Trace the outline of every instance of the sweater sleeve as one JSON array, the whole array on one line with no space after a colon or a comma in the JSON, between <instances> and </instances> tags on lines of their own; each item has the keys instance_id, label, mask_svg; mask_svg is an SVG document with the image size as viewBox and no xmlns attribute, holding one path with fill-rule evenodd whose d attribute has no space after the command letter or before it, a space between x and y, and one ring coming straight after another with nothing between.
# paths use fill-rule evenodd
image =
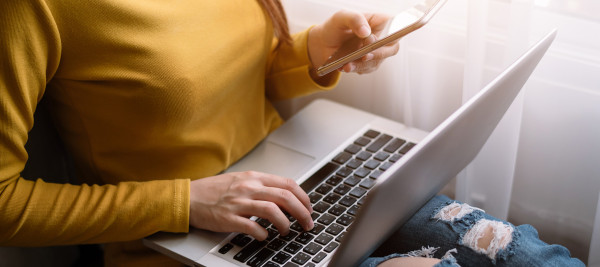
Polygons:
<instances>
[{"instance_id":1,"label":"sweater sleeve","mask_svg":"<svg viewBox=\"0 0 600 267\"><path fill-rule=\"evenodd\" d=\"M138 239L158 231L187 232L189 223L189 179L143 182L124 182L117 185L76 185L47 183L41 180L33 181L23 179L20 175L28 158L25 148L29 131L33 125L33 116L37 104L43 96L46 85L53 77L59 65L61 50L60 34L49 8L42 0L0 0L0 88L0 230L0 246L40 246L85 243L97 243Z\"/></svg>"},{"instance_id":2,"label":"sweater sleeve","mask_svg":"<svg viewBox=\"0 0 600 267\"><path fill-rule=\"evenodd\" d=\"M307 95L311 93L332 89L337 85L341 74L339 73L331 74L336 76L330 80L330 84L324 85L320 85L313 80L310 75L311 62L308 53L308 35L309 29L292 36L293 41L291 45L281 43L277 48L277 40L274 40L273 51L269 60L270 66L267 75L266 85L267 97L272 100L278 100Z\"/></svg>"}]
</instances>

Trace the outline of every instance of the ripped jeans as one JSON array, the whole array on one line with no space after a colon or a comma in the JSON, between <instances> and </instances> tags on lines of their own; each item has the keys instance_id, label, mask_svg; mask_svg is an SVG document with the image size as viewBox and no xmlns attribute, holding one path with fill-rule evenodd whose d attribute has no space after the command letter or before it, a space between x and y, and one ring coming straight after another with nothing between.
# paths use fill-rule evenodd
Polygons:
<instances>
[{"instance_id":1,"label":"ripped jeans","mask_svg":"<svg viewBox=\"0 0 600 267\"><path fill-rule=\"evenodd\" d=\"M395 257L408 257L412 256L431 257L442 259L435 267L452 266L586 266L580 260L570 257L570 253L565 247L558 245L549 245L539 239L537 231L530 225L515 226L486 214L483 210L452 200L445 196L436 196L427 203L370 257L362 263L360 267L369 267L376 266L382 262Z\"/></svg>"}]
</instances>

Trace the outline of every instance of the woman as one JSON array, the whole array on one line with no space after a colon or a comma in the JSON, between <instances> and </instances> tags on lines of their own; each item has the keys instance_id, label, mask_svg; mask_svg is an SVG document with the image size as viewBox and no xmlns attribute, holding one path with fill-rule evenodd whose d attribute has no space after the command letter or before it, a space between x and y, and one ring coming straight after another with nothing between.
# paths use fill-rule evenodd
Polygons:
<instances>
[{"instance_id":1,"label":"woman","mask_svg":"<svg viewBox=\"0 0 600 267\"><path fill-rule=\"evenodd\" d=\"M0 246L39 246L96 243L107 243L104 247L106 265L163 265L176 263L144 247L139 240L158 231L187 232L190 226L215 231L232 231L248 233L258 239L264 239L268 232L247 217L257 216L269 219L283 235L288 231L289 223L280 206L300 221L305 230L313 227L310 203L305 193L290 179L254 172L216 175L243 155L283 122L270 102L333 88L339 79L339 72L318 78L314 71L346 40L355 35L370 43L383 27L386 17L341 11L325 22L293 36L288 35L286 19L278 0L192 1L109 1L6 0L0 3L0 52L2 56L2 68L0 72L0 148L2 155L0 162ZM57 184L25 180L19 176L28 158L24 147L33 124L33 114L41 97L46 97L56 125L67 148L74 157L78 178L86 183L82 185ZM374 71L384 58L394 55L399 50L396 42L343 67L342 71L364 73Z\"/></svg>"}]
</instances>

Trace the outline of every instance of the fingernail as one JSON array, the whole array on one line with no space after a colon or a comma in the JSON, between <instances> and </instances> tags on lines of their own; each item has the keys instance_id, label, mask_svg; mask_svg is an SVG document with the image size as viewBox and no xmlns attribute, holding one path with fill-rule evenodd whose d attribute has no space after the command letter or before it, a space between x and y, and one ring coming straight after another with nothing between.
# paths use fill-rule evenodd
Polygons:
<instances>
[{"instance_id":1,"label":"fingernail","mask_svg":"<svg viewBox=\"0 0 600 267\"><path fill-rule=\"evenodd\" d=\"M308 226L305 230L308 231L312 230L314 227L314 223L311 219L310 221L307 221L309 222L305 224Z\"/></svg>"},{"instance_id":2,"label":"fingernail","mask_svg":"<svg viewBox=\"0 0 600 267\"><path fill-rule=\"evenodd\" d=\"M359 29L357 33L358 33L358 36L363 38L367 37L371 34L371 30L370 27L366 26L367 25L362 25Z\"/></svg>"},{"instance_id":3,"label":"fingernail","mask_svg":"<svg viewBox=\"0 0 600 267\"><path fill-rule=\"evenodd\" d=\"M356 68L357 67L353 64L351 62L349 66L350 68L348 72L353 72Z\"/></svg>"},{"instance_id":4,"label":"fingernail","mask_svg":"<svg viewBox=\"0 0 600 267\"><path fill-rule=\"evenodd\" d=\"M363 59L363 61L368 61L373 59L374 58L374 54L370 53L368 53Z\"/></svg>"}]
</instances>

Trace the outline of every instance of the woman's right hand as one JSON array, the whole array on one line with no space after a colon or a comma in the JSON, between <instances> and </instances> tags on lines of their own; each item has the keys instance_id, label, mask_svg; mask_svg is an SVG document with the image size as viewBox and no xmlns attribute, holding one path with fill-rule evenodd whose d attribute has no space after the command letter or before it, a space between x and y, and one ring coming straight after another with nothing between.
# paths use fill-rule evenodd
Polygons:
<instances>
[{"instance_id":1,"label":"woman's right hand","mask_svg":"<svg viewBox=\"0 0 600 267\"><path fill-rule=\"evenodd\" d=\"M196 228L205 229L218 232L239 232L248 234L259 240L267 239L268 231L257 223L249 219L252 215L269 220L277 229L281 235L288 235L290 222L284 214L282 209L297 219L305 230L313 229L314 224L311 217L312 209L309 198L305 192L291 179L258 172L249 171L245 172L229 173L192 181L190 187L190 225Z\"/></svg>"}]
</instances>

